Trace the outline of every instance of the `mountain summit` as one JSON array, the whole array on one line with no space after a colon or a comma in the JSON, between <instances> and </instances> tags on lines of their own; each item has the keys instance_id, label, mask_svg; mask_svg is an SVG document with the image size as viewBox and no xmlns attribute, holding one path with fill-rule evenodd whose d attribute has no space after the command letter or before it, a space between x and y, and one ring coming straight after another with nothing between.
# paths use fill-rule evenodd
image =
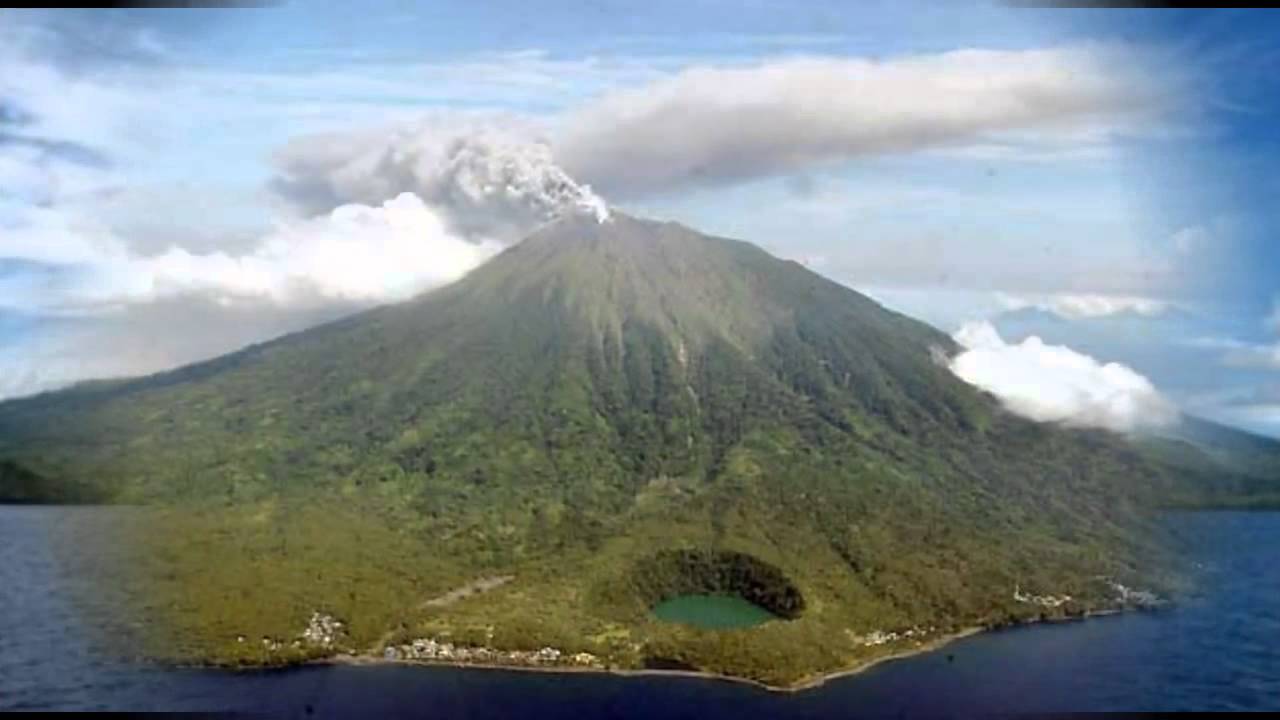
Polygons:
<instances>
[{"instance_id":1,"label":"mountain summit","mask_svg":"<svg viewBox=\"0 0 1280 720\"><path fill-rule=\"evenodd\" d=\"M576 214L554 221L451 286L195 365L135 380L96 383L0 405L0 458L10 474L164 508L161 548L138 567L158 568L147 593L182 632L182 647L199 658L273 661L234 643L235 636L285 637L319 607L346 619L353 651L378 650L393 631L513 648L572 647L621 667L660 661L784 683L883 651L868 633L950 628L1110 606L1112 579L1151 581L1145 499L1165 481L1143 455L1116 435L1033 423L1004 412L993 398L954 377L944 360L958 349L947 335L753 245L613 212L607 220ZM780 618L748 630L717 633L659 622L649 609L684 594L736 595Z\"/></svg>"}]
</instances>

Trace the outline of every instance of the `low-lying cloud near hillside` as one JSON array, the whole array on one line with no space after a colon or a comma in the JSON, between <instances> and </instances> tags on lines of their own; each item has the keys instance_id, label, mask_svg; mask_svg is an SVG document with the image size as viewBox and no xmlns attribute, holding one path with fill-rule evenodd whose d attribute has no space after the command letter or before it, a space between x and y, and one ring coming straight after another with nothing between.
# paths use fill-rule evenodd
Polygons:
<instances>
[{"instance_id":1,"label":"low-lying cloud near hillside","mask_svg":"<svg viewBox=\"0 0 1280 720\"><path fill-rule=\"evenodd\" d=\"M968 322L953 337L965 349L950 361L950 368L958 377L997 396L1009 410L1034 420L1060 422L1073 425L1101 427L1124 432L1168 425L1178 421L1179 414L1175 406L1159 392L1147 378L1128 367L1117 363L1103 363L1065 346L1045 344L1040 338L1031 336L1016 344L1007 343L989 322Z\"/></svg>"},{"instance_id":2,"label":"low-lying cloud near hillside","mask_svg":"<svg viewBox=\"0 0 1280 720\"><path fill-rule=\"evenodd\" d=\"M606 204L552 162L547 147L527 137L470 126L418 136L406 147L392 131L360 140L313 140L302 153L295 145L282 150L274 190L290 211L279 214L271 228L233 248L195 248L178 236L162 248L151 247L91 218L64 211L55 201L36 203L0 201L0 224L6 232L0 253L0 316L51 318L0 350L0 398L54 388L79 379L146 373L196 361L375 304L398 301L455 280L550 219L571 212L607 218ZM179 321L179 308L204 319L198 323ZM191 215L186 220L197 229L209 219ZM75 169L109 179L106 170Z\"/></svg>"},{"instance_id":3,"label":"low-lying cloud near hillside","mask_svg":"<svg viewBox=\"0 0 1280 720\"><path fill-rule=\"evenodd\" d=\"M56 215L33 212L33 221L9 238L11 247L26 246L25 259L48 268L41 293L10 292L0 305L28 312L42 311L63 314L94 314L179 296L205 296L220 303L259 301L281 306L306 306L333 301L376 302L403 299L428 288L456 279L498 251L501 246L491 241L470 241L452 233L436 211L408 192L376 206L347 204L314 218L282 222L248 253L192 252L176 245L157 255L134 253L125 241L102 229L61 225ZM0 279L0 289L9 289L15 280Z\"/></svg>"}]
</instances>

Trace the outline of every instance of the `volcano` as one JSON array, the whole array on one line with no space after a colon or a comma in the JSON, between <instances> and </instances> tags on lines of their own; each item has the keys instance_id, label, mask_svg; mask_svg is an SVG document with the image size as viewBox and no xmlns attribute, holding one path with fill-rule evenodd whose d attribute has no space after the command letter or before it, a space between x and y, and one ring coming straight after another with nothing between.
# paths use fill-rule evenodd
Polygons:
<instances>
[{"instance_id":1,"label":"volcano","mask_svg":"<svg viewBox=\"0 0 1280 720\"><path fill-rule=\"evenodd\" d=\"M61 493L155 508L135 569L173 654L201 660L267 663L339 651L380 653L425 636L502 652L555 647L611 667L680 666L783 684L846 667L899 646L965 628L1112 607L1116 583L1160 588L1152 498L1174 486L1167 467L1119 434L1032 422L1004 411L995 398L953 376L946 361L959 350L948 335L750 244L614 212L607 220L577 215L557 219L450 286L177 370L137 379L92 383L0 405L0 454L7 476ZM715 631L660 622L649 612L657 603L682 594L734 595L763 608L775 619L749 628ZM343 619L344 636L319 648L288 641L317 611Z\"/></svg>"}]
</instances>

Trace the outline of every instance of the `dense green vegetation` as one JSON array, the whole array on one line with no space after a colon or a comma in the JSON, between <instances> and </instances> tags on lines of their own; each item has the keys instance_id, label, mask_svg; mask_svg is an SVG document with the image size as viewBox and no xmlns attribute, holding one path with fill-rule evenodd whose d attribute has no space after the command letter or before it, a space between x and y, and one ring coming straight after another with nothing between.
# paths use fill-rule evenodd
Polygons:
<instances>
[{"instance_id":1,"label":"dense green vegetation","mask_svg":"<svg viewBox=\"0 0 1280 720\"><path fill-rule=\"evenodd\" d=\"M11 460L0 460L0 503L30 503L53 504L96 503L105 500L109 497L93 484L56 477L44 477Z\"/></svg>"},{"instance_id":2,"label":"dense green vegetation","mask_svg":"<svg viewBox=\"0 0 1280 720\"><path fill-rule=\"evenodd\" d=\"M510 649L556 648L594 653L619 668L672 663L783 684L896 649L859 643L865 633L929 626L935 635L966 626L1101 609L1115 602L1104 577L1165 592L1177 583L1151 512L1167 497L1195 498L1202 477L1112 434L1035 424L1010 415L937 361L956 349L948 336L753 246L619 215L607 225L570 217L544 229L450 287L193 366L136 380L92 384L0 405L0 455L38 477L82 485L116 501L150 505L136 525L136 602L154 622L151 651L175 659L255 664L295 660L321 651L290 644L317 610L348 623L340 648L375 651L384 643L427 636ZM685 592L729 592L785 618L750 628L713 632L655 620L652 605ZM431 601L480 578L511 575L513 581L450 603ZM1053 610L1014 599L1014 588L1073 597Z\"/></svg>"},{"instance_id":3,"label":"dense green vegetation","mask_svg":"<svg viewBox=\"0 0 1280 720\"><path fill-rule=\"evenodd\" d=\"M1157 498L1158 505L1171 509L1280 509L1280 441L1253 435L1193 417L1185 417L1179 425L1161 435L1141 438L1136 443L1149 462L1172 482Z\"/></svg>"},{"instance_id":4,"label":"dense green vegetation","mask_svg":"<svg viewBox=\"0 0 1280 720\"><path fill-rule=\"evenodd\" d=\"M803 595L780 570L748 554L738 552L685 549L660 551L634 564L632 585L639 591L640 599L652 607L677 596L700 595L723 595L736 596L781 618L792 619L798 618L804 609Z\"/></svg>"}]
</instances>

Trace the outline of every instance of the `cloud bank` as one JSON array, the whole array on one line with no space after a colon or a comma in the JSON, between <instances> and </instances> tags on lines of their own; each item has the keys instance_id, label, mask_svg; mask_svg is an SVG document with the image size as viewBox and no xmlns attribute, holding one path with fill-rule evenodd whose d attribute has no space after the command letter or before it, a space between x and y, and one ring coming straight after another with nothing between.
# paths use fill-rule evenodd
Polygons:
<instances>
[{"instance_id":1,"label":"cloud bank","mask_svg":"<svg viewBox=\"0 0 1280 720\"><path fill-rule=\"evenodd\" d=\"M1175 406L1160 394L1148 379L1128 367L1115 363L1103 363L1064 346L1047 345L1034 335L1015 345L1005 342L989 322L966 323L953 337L965 349L950 361L950 368L960 378L997 396L1010 411L1037 421L1099 427L1125 432L1173 424L1179 416Z\"/></svg>"}]
</instances>

